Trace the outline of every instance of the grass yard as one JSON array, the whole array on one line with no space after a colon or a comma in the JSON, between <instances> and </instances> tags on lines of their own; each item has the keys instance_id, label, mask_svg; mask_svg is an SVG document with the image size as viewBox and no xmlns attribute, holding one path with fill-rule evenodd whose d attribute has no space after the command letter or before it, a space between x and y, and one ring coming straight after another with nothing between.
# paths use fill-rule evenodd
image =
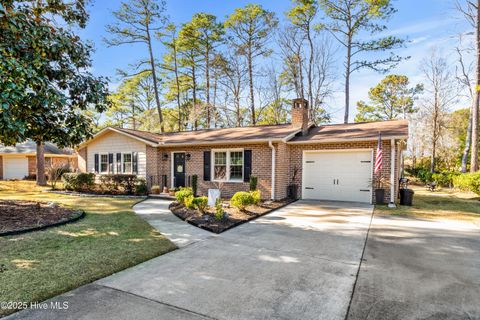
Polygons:
<instances>
[{"instance_id":1,"label":"grass yard","mask_svg":"<svg viewBox=\"0 0 480 320\"><path fill-rule=\"evenodd\" d=\"M93 198L69 196L42 192L43 188L36 187L33 182L10 182L0 181L0 199L52 201L86 211L86 217L78 222L41 231L14 236L0 237L0 301L18 301L22 302L41 301L137 264L175 249L175 245L156 231L142 219L134 214L131 208L138 200L132 199ZM0 317L14 311L0 309Z\"/></svg>"},{"instance_id":2,"label":"grass yard","mask_svg":"<svg viewBox=\"0 0 480 320\"><path fill-rule=\"evenodd\" d=\"M375 214L383 214L405 216L432 219L454 219L467 220L480 225L480 197L472 193L461 192L447 189L441 189L437 191L431 192L422 187L413 186L412 188L415 192L413 200L413 206L399 206L396 208L389 208L386 206L376 206L375 210Z\"/></svg>"}]
</instances>

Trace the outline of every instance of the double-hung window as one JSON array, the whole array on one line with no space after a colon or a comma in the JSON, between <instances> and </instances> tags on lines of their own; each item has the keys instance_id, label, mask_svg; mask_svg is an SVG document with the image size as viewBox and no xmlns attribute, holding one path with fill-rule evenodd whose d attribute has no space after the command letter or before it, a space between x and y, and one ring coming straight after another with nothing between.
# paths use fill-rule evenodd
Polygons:
<instances>
[{"instance_id":1,"label":"double-hung window","mask_svg":"<svg viewBox=\"0 0 480 320\"><path fill-rule=\"evenodd\" d=\"M132 173L132 154L130 153L124 153L122 156L123 161L122 162L123 169L123 173Z\"/></svg>"},{"instance_id":2,"label":"double-hung window","mask_svg":"<svg viewBox=\"0 0 480 320\"><path fill-rule=\"evenodd\" d=\"M108 159L108 154L100 154L100 173L108 173L108 164L109 166Z\"/></svg>"},{"instance_id":3,"label":"double-hung window","mask_svg":"<svg viewBox=\"0 0 480 320\"><path fill-rule=\"evenodd\" d=\"M243 181L243 171L244 159L243 150L215 150L211 153L213 153L213 168L212 166L213 173L212 175L214 180L221 181Z\"/></svg>"}]
</instances>

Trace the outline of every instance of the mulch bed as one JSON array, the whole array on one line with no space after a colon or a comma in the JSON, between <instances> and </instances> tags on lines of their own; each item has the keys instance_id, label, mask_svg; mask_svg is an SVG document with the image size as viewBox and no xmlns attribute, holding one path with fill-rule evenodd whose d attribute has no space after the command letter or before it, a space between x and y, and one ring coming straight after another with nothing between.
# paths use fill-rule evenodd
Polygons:
<instances>
[{"instance_id":1,"label":"mulch bed","mask_svg":"<svg viewBox=\"0 0 480 320\"><path fill-rule=\"evenodd\" d=\"M264 215L293 202L295 200L287 199L276 201L265 201L258 205L247 206L245 211L241 211L233 206L230 206L228 201L223 201L224 210L228 215L228 219L216 220L214 215L215 211L215 208L210 208L203 214L199 211L195 209L190 209L175 201L170 204L169 209L179 218L193 225L217 234L225 231L246 222Z\"/></svg>"},{"instance_id":2,"label":"mulch bed","mask_svg":"<svg viewBox=\"0 0 480 320\"><path fill-rule=\"evenodd\" d=\"M84 212L66 208L56 205L51 205L47 203L27 201L0 200L0 235L5 235L18 233L40 229L53 225L57 225L76 220L82 216Z\"/></svg>"}]
</instances>

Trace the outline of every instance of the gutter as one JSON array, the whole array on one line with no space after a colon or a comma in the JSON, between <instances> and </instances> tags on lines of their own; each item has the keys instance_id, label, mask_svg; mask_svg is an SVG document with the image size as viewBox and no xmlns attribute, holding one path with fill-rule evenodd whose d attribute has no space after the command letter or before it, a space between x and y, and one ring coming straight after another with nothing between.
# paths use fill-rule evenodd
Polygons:
<instances>
[{"instance_id":1,"label":"gutter","mask_svg":"<svg viewBox=\"0 0 480 320\"><path fill-rule=\"evenodd\" d=\"M270 140L269 139L268 144L272 151L272 161L271 165L272 169L271 174L272 177L271 182L271 200L274 200L275 198L275 185L276 159L276 150L272 142L272 140Z\"/></svg>"},{"instance_id":2,"label":"gutter","mask_svg":"<svg viewBox=\"0 0 480 320\"><path fill-rule=\"evenodd\" d=\"M288 141L287 144L320 144L331 143L352 142L373 141L374 141L378 140L378 136L377 138L373 137L369 137L365 138L353 138L333 139L311 140L292 141ZM387 136L383 137L382 135L382 140L390 140L394 139L397 140L404 140L408 139L408 136Z\"/></svg>"}]
</instances>

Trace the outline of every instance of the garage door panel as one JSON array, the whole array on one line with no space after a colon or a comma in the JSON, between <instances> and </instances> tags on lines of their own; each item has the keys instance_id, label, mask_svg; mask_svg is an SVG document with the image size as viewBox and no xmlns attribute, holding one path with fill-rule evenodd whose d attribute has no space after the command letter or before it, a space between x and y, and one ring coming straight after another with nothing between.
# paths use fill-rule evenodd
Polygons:
<instances>
[{"instance_id":1,"label":"garage door panel","mask_svg":"<svg viewBox=\"0 0 480 320\"><path fill-rule=\"evenodd\" d=\"M334 152L308 152L304 154L303 188L301 196L305 199L332 200L342 201L371 202L371 188L370 184L372 171L372 154L371 150L362 151Z\"/></svg>"},{"instance_id":2,"label":"garage door panel","mask_svg":"<svg viewBox=\"0 0 480 320\"><path fill-rule=\"evenodd\" d=\"M11 157L3 156L3 177L5 180L12 179L22 179L28 175L28 161L27 157Z\"/></svg>"}]
</instances>

